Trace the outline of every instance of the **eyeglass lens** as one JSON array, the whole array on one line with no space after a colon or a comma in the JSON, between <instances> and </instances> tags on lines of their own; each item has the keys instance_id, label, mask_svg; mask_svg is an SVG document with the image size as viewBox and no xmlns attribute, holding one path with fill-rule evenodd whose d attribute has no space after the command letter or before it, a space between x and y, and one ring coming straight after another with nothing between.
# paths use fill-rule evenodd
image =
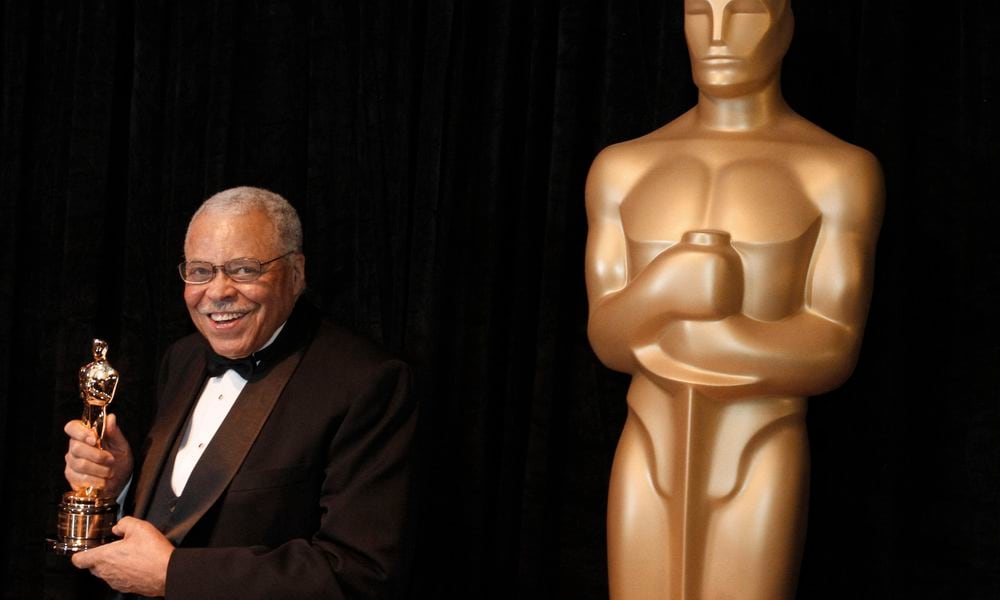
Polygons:
<instances>
[{"instance_id":1,"label":"eyeglass lens","mask_svg":"<svg viewBox=\"0 0 1000 600\"><path fill-rule=\"evenodd\" d=\"M220 267L230 279L239 282L248 282L257 279L262 273L261 261L243 258L228 261ZM181 263L181 277L188 283L205 283L213 279L217 267L206 261L192 261Z\"/></svg>"}]
</instances>

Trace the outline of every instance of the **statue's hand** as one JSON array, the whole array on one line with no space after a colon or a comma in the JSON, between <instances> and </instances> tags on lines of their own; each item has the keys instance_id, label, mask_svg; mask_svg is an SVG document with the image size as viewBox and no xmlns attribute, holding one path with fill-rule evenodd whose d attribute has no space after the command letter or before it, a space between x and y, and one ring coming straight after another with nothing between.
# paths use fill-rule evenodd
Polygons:
<instances>
[{"instance_id":1,"label":"statue's hand","mask_svg":"<svg viewBox=\"0 0 1000 600\"><path fill-rule=\"evenodd\" d=\"M723 232L692 231L685 234L681 241L659 254L639 275L644 281L651 306L658 306L683 320L718 320L737 313L741 310L743 298L743 273L741 259L729 242L729 235Z\"/></svg>"},{"instance_id":2,"label":"statue's hand","mask_svg":"<svg viewBox=\"0 0 1000 600\"><path fill-rule=\"evenodd\" d=\"M99 448L97 433L79 420L70 421L63 429L69 437L68 451L65 457L65 476L73 490L89 489L101 490L101 496L114 498L119 495L131 476L133 468L133 456L129 444L119 428L114 413L106 416L104 437Z\"/></svg>"}]
</instances>

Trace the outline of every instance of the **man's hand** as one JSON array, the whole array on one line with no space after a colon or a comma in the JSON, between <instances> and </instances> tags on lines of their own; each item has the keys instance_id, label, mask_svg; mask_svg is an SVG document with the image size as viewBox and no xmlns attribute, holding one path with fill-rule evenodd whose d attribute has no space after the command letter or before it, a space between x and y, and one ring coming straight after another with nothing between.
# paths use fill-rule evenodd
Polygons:
<instances>
[{"instance_id":1,"label":"man's hand","mask_svg":"<svg viewBox=\"0 0 1000 600\"><path fill-rule=\"evenodd\" d=\"M104 495L113 498L118 496L130 478L133 468L133 457L129 444L119 428L114 414L108 414L105 423L105 435L102 442L103 448L97 448L97 435L94 430L85 426L81 420L75 420L68 423L63 430L70 438L68 451L65 457L65 476L73 490L90 487L104 490Z\"/></svg>"},{"instance_id":2,"label":"man's hand","mask_svg":"<svg viewBox=\"0 0 1000 600\"><path fill-rule=\"evenodd\" d=\"M131 517L125 517L115 525L112 531L124 539L73 555L72 562L77 568L90 570L92 574L104 580L117 591L154 597L165 595L167 566L174 547L157 528L148 522Z\"/></svg>"}]
</instances>

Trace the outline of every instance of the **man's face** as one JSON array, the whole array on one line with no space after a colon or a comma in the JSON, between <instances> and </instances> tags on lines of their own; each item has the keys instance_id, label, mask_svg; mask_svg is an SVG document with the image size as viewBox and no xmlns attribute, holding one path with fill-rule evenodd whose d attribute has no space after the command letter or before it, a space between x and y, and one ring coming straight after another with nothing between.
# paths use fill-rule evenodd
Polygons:
<instances>
[{"instance_id":1,"label":"man's face","mask_svg":"<svg viewBox=\"0 0 1000 600\"><path fill-rule=\"evenodd\" d=\"M685 0L685 32L691 59L693 77L698 88L712 95L723 97L732 97L755 92L778 74L782 60L790 42L793 27L788 0Z\"/></svg>"},{"instance_id":2,"label":"man's face","mask_svg":"<svg viewBox=\"0 0 1000 600\"><path fill-rule=\"evenodd\" d=\"M265 272L255 281L244 283L233 282L220 269L207 284L185 284L184 296L192 321L217 354L230 358L244 357L259 349L288 317L298 296L304 288L304 257L299 253L263 266ZM264 262L281 255L285 250L278 245L273 225L264 213L255 211L242 216L203 214L192 222L185 248L185 260L206 261L218 266L237 258L254 258Z\"/></svg>"}]
</instances>

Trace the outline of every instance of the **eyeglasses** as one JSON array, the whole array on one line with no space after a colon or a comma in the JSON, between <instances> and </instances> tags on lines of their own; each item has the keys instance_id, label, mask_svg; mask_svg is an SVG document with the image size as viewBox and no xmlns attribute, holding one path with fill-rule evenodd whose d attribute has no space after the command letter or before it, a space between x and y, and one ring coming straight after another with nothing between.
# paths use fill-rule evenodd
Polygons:
<instances>
[{"instance_id":1,"label":"eyeglasses","mask_svg":"<svg viewBox=\"0 0 1000 600\"><path fill-rule=\"evenodd\" d=\"M222 270L233 282L242 283L252 282L257 279L265 272L263 267L268 264L279 260L297 252L293 250L270 260L262 261L252 258L239 258L230 260L222 265L215 265L206 261L184 261L177 266L182 280L189 284L206 284L214 279L216 271Z\"/></svg>"}]
</instances>

